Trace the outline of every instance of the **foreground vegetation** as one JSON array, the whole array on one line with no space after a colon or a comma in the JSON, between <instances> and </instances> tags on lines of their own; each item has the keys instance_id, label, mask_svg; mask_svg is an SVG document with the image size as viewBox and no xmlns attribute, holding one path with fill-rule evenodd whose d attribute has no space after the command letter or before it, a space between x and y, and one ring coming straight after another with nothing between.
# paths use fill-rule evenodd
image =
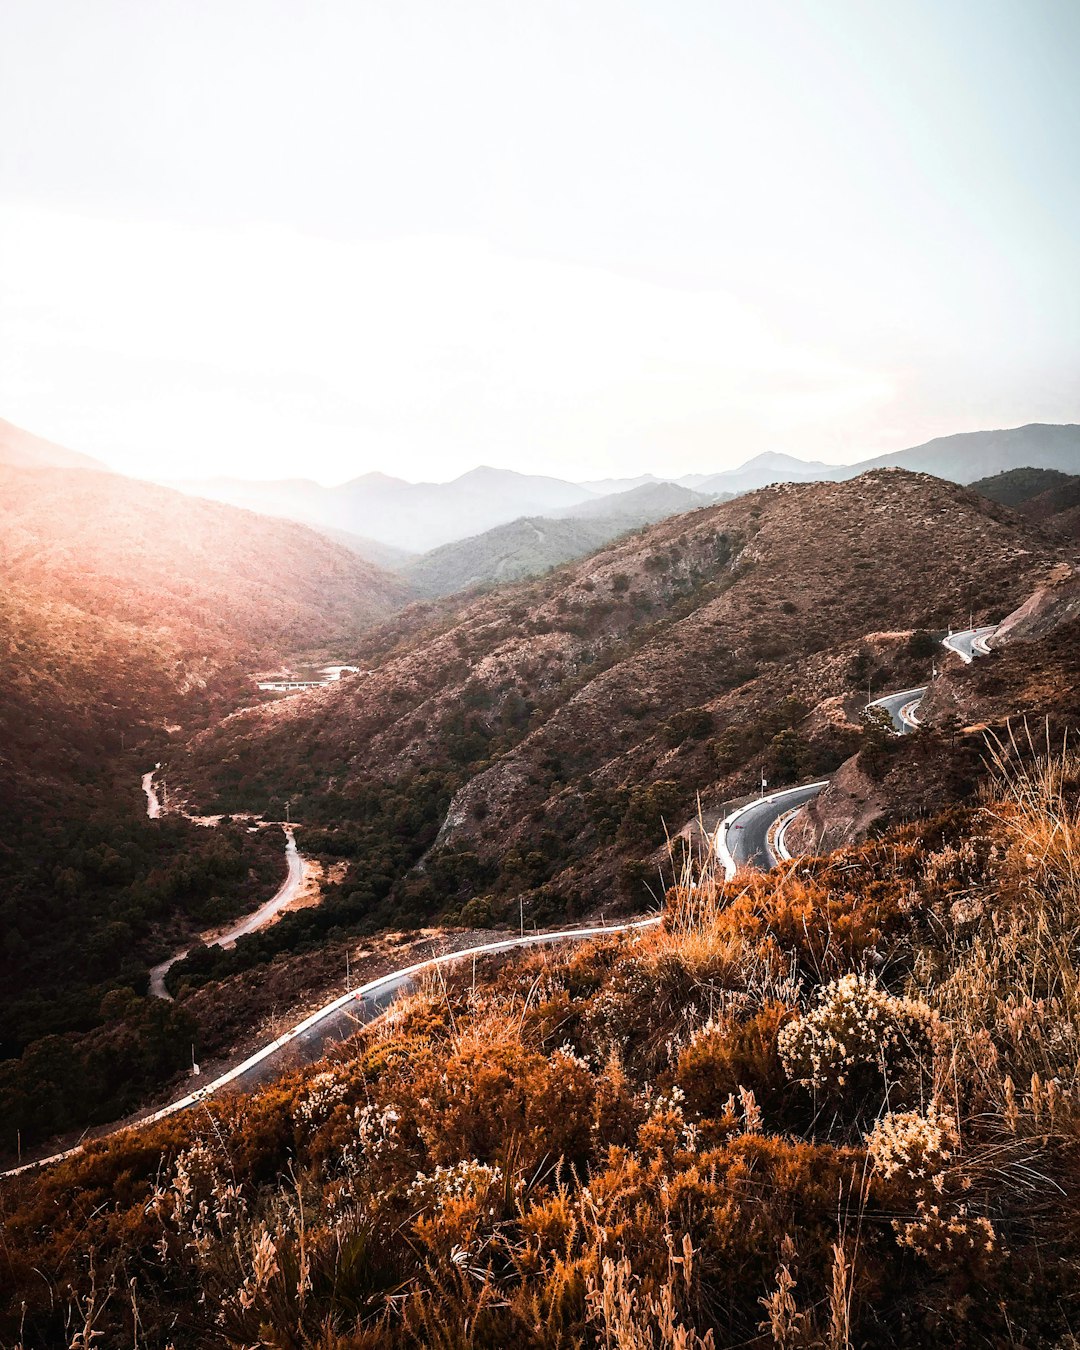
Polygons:
<instances>
[{"instance_id":1,"label":"foreground vegetation","mask_svg":"<svg viewBox=\"0 0 1080 1350\"><path fill-rule=\"evenodd\" d=\"M1069 752L1024 758L1010 748L977 802L877 842L727 887L705 860L668 893L662 927L633 939L595 942L424 988L321 1065L149 1131L121 1137L9 1189L4 1197L0 1267L14 1297L0 1337L17 1345L266 1346L352 1350L380 1346L776 1346L1075 1345L1080 1290L1080 758Z\"/></svg>"}]
</instances>

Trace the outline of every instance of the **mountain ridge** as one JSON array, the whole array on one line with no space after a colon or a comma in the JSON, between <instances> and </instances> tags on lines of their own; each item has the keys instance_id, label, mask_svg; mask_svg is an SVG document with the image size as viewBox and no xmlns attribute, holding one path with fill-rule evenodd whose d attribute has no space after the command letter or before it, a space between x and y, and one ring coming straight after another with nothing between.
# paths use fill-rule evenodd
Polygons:
<instances>
[{"instance_id":1,"label":"mountain ridge","mask_svg":"<svg viewBox=\"0 0 1080 1350\"><path fill-rule=\"evenodd\" d=\"M646 484L667 482L708 495L752 491L776 481L843 481L878 468L904 468L966 483L995 472L1027 466L1073 471L1080 467L1080 425L1031 423L1021 427L961 433L935 438L920 445L840 466L803 460L782 451L764 451L737 467L719 472L579 482L480 466L446 483L407 483L375 472L331 488L304 481L283 483L237 480L178 483L182 490L366 536L377 542L419 554L520 518L570 512L575 505L605 495L604 486L626 491ZM388 494L394 508L387 512Z\"/></svg>"}]
</instances>

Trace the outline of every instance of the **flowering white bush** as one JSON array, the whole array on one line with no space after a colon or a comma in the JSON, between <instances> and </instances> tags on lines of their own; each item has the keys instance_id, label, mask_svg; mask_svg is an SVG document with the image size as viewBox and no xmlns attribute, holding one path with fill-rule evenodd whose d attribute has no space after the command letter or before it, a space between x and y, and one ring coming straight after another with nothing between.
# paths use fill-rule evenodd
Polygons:
<instances>
[{"instance_id":1,"label":"flowering white bush","mask_svg":"<svg viewBox=\"0 0 1080 1350\"><path fill-rule=\"evenodd\" d=\"M332 1071L327 1070L314 1075L307 1085L305 1096L298 1104L295 1111L295 1117L306 1124L314 1127L325 1123L332 1113L334 1106L344 1099L348 1090L348 1083Z\"/></svg>"},{"instance_id":2,"label":"flowering white bush","mask_svg":"<svg viewBox=\"0 0 1080 1350\"><path fill-rule=\"evenodd\" d=\"M329 1165L332 1173L355 1177L387 1156L392 1148L400 1142L399 1113L393 1106L378 1107L369 1104L354 1107L352 1116L356 1140L344 1146L334 1164Z\"/></svg>"},{"instance_id":3,"label":"flowering white bush","mask_svg":"<svg viewBox=\"0 0 1080 1350\"><path fill-rule=\"evenodd\" d=\"M204 1140L196 1139L188 1148L177 1154L169 1180L153 1187L146 1211L155 1213L164 1227L158 1250L161 1260L168 1261L171 1250L170 1238L177 1238L200 1259L208 1257L218 1239L233 1233L246 1216L247 1206L241 1187L231 1175L226 1161L216 1148Z\"/></svg>"},{"instance_id":4,"label":"flowering white bush","mask_svg":"<svg viewBox=\"0 0 1080 1350\"><path fill-rule=\"evenodd\" d=\"M890 1113L876 1121L867 1141L867 1149L875 1169L883 1179L907 1182L941 1191L944 1184L944 1171L958 1148L959 1138L955 1122L932 1105L925 1114L913 1111Z\"/></svg>"},{"instance_id":5,"label":"flowering white bush","mask_svg":"<svg viewBox=\"0 0 1080 1350\"><path fill-rule=\"evenodd\" d=\"M997 1249L997 1235L988 1217L970 1214L967 1204L958 1203L958 1194L968 1189L971 1181L960 1173L955 1161L959 1148L959 1133L954 1119L932 1106L924 1113L913 1111L891 1113L876 1121L866 1141L876 1178L884 1183L891 1208L911 1208L910 1217L893 1218L893 1227L899 1243L938 1265L975 1257L989 1258Z\"/></svg>"},{"instance_id":6,"label":"flowering white bush","mask_svg":"<svg viewBox=\"0 0 1080 1350\"><path fill-rule=\"evenodd\" d=\"M493 1191L503 1183L502 1168L472 1160L464 1160L449 1166L438 1165L430 1175L419 1171L407 1192L408 1200L424 1209L451 1199L473 1198L482 1201L487 1200Z\"/></svg>"},{"instance_id":7,"label":"flowering white bush","mask_svg":"<svg viewBox=\"0 0 1080 1350\"><path fill-rule=\"evenodd\" d=\"M821 988L816 1007L780 1030L777 1049L788 1077L802 1081L815 1090L841 1091L857 1073L864 1080L868 1071L890 1082L931 1053L934 1015L924 1002L893 996L881 988L871 976L848 974Z\"/></svg>"},{"instance_id":8,"label":"flowering white bush","mask_svg":"<svg viewBox=\"0 0 1080 1350\"><path fill-rule=\"evenodd\" d=\"M914 1219L892 1221L899 1243L935 1264L954 1264L962 1260L968 1262L977 1257L986 1258L993 1256L998 1246L997 1233L988 1217L971 1215L966 1205L960 1205L953 1212L944 1211L940 1205L920 1199Z\"/></svg>"}]
</instances>

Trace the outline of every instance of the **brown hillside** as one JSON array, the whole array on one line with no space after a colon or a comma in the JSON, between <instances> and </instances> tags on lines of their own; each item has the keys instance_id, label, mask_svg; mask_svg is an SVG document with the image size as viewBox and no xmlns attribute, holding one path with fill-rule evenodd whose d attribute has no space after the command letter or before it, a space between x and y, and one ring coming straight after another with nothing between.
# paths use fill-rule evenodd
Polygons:
<instances>
[{"instance_id":1,"label":"brown hillside","mask_svg":"<svg viewBox=\"0 0 1080 1350\"><path fill-rule=\"evenodd\" d=\"M860 841L885 824L925 814L968 791L989 754L987 731L1005 744L1017 736L1024 745L1032 733L1042 743L1048 733L1052 741L1080 727L1080 578L1069 564L1057 564L1031 595L999 624L991 654L968 664L946 656L918 708L923 731L914 736L874 738L840 767L825 790L799 813L788 833L788 846L794 853L819 853Z\"/></svg>"},{"instance_id":2,"label":"brown hillside","mask_svg":"<svg viewBox=\"0 0 1080 1350\"><path fill-rule=\"evenodd\" d=\"M189 497L168 489L114 475L82 470L23 470L4 466L0 471L0 563L6 576L52 597L125 622L149 624L164 631L186 624L206 636L217 634L229 644L287 643L291 648L354 635L402 605L408 593L404 584L304 526Z\"/></svg>"},{"instance_id":3,"label":"brown hillside","mask_svg":"<svg viewBox=\"0 0 1080 1350\"><path fill-rule=\"evenodd\" d=\"M435 609L426 629L417 610L374 634L369 647L382 664L357 682L237 715L198 742L180 768L199 801L235 809L290 795L297 814L349 826L358 813L371 820L371 794L435 774L449 806L434 852L409 887L431 907L483 893L507 895L547 887L577 906L590 906L590 889L614 867L662 842L664 822L677 827L693 809L696 792L707 800L751 787L752 759L786 727L794 728L815 704L865 688L868 655L858 658L864 633L942 626L1011 609L1055 556L1054 547L1015 515L961 488L923 475L881 470L844 483L782 485L665 522L537 583L486 596L459 613ZM467 859L449 876L443 863L457 851Z\"/></svg>"}]
</instances>

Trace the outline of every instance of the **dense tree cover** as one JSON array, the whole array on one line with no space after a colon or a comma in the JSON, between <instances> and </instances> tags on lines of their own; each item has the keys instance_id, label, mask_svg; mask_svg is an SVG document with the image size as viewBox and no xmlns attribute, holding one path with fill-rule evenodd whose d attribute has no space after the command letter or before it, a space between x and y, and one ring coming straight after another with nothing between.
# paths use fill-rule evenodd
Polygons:
<instances>
[{"instance_id":1,"label":"dense tree cover","mask_svg":"<svg viewBox=\"0 0 1080 1350\"><path fill-rule=\"evenodd\" d=\"M443 776L431 773L391 785L371 784L350 790L347 796L331 802L328 808L337 828L306 830L303 840L305 851L349 860L349 867L342 883L325 887L321 904L283 915L273 926L242 938L230 949L197 946L169 971L168 986L178 992L268 961L281 952L301 952L342 931L373 932L386 925L405 926L431 917L431 902L420 878L411 891L399 884L434 841L449 801L449 788ZM447 884L439 890L445 904L452 862L440 859L437 864L437 879Z\"/></svg>"},{"instance_id":2,"label":"dense tree cover","mask_svg":"<svg viewBox=\"0 0 1080 1350\"><path fill-rule=\"evenodd\" d=\"M129 790L87 798L70 791L53 811L39 809L10 822L0 868L0 1111L5 1131L0 1150L12 1150L18 1130L24 1145L58 1129L112 1119L137 1105L147 1092L191 1060L192 1019L156 999L146 1000L148 969L193 934L255 907L273 891L284 875L282 836L277 831L250 833L246 826L227 822L211 830L174 815L153 822L138 814L141 795L133 792Z\"/></svg>"},{"instance_id":3,"label":"dense tree cover","mask_svg":"<svg viewBox=\"0 0 1080 1350\"><path fill-rule=\"evenodd\" d=\"M9 1057L40 1035L97 1025L103 998L114 988L145 992L148 966L170 954L178 936L212 926L252 908L271 893L284 875L280 832L250 834L245 826L227 824L208 830L175 815L154 822L141 819L129 810L98 808L91 816L41 820L33 838L18 837L19 867L5 866L0 904L0 1010L3 1026L0 1052Z\"/></svg>"}]
</instances>

